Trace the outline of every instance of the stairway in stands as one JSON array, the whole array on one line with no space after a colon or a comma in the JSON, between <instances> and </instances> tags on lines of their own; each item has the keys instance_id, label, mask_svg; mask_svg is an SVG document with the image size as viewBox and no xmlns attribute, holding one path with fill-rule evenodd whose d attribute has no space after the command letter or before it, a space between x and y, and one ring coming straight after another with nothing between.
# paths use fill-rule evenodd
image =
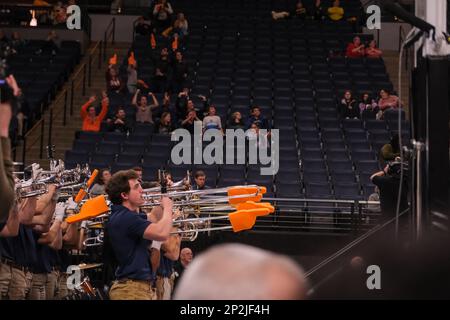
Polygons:
<instances>
[{"instance_id":1,"label":"stairway in stands","mask_svg":"<svg viewBox=\"0 0 450 320\"><path fill-rule=\"evenodd\" d=\"M54 115L51 144L55 146L54 159L64 159L64 152L71 149L75 135L75 132L81 129L82 123L79 111L81 107L88 99L91 94L95 93L100 94L105 88L105 76L106 64L103 64L99 71L98 64L96 59L97 55L95 55L92 65L92 78L91 87L86 86L86 95L82 96L82 81L77 87L74 92L73 116L70 115L70 86L73 77L88 59L88 55L86 54L69 80L57 96L57 100L67 87L68 91L67 122L65 126L63 126L64 97L55 104L56 99L52 104ZM48 168L49 164L45 147L48 145L49 123L50 115L49 108L43 116L45 120L44 131L44 148L41 160L40 155L40 146L41 126L39 125L28 133L26 140L26 166L34 163L38 163L44 168ZM119 59L122 59L127 53L130 44L126 43L116 43L113 49L109 49L107 56L107 60L114 53L118 54ZM22 156L23 145L20 145L17 151L16 160L21 162ZM92 44L87 52L91 51L95 44ZM83 71L78 75L82 80ZM76 83L80 82L77 79Z\"/></svg>"}]
</instances>

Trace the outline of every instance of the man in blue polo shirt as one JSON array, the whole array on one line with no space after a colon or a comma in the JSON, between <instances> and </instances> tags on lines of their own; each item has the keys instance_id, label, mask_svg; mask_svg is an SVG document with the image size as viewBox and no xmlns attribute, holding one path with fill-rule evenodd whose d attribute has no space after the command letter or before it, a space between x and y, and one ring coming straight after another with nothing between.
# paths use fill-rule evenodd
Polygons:
<instances>
[{"instance_id":1,"label":"man in blue polo shirt","mask_svg":"<svg viewBox=\"0 0 450 320\"><path fill-rule=\"evenodd\" d=\"M161 198L161 206L163 210L163 216L157 223L150 223L150 215L142 215L138 213L140 207L144 202L142 196L143 190L139 182L137 173L132 170L127 171L120 171L113 175L106 188L106 192L112 204L111 213L106 228L118 265L116 272L116 281L114 281L109 293L111 300L152 300L156 298L155 293L151 285L152 273L149 250L152 240L163 241L168 240L172 226L172 201L168 198Z\"/></svg>"}]
</instances>

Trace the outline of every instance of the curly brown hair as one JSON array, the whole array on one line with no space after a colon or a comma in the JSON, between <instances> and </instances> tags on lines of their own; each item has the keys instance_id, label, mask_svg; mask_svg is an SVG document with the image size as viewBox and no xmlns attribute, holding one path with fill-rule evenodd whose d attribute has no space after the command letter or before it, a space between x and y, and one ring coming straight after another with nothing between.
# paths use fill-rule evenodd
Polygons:
<instances>
[{"instance_id":1,"label":"curly brown hair","mask_svg":"<svg viewBox=\"0 0 450 320\"><path fill-rule=\"evenodd\" d=\"M138 179L138 174L133 170L128 170L126 171L120 171L114 174L107 185L105 190L108 196L110 201L115 205L122 205L123 201L121 194L124 193L129 193L130 189L129 180L134 179Z\"/></svg>"}]
</instances>

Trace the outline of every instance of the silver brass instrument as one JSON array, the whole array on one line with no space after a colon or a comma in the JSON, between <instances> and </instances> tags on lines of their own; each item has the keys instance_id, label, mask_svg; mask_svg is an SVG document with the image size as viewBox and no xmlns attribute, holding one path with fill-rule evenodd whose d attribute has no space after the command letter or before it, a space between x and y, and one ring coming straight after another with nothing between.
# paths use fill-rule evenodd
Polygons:
<instances>
[{"instance_id":1,"label":"silver brass instrument","mask_svg":"<svg viewBox=\"0 0 450 320\"><path fill-rule=\"evenodd\" d=\"M88 165L83 167L79 166L73 169L65 169L64 164L60 159L59 162L52 160L50 164L50 170L38 170L39 166L34 164L26 168L25 170L32 168L32 178L28 180L19 180L15 186L17 198L20 199L43 195L48 192L47 184L54 184L61 193L61 198L68 198L74 196L77 191L83 186L82 180L90 174ZM17 176L25 176L25 172L13 172Z\"/></svg>"},{"instance_id":2,"label":"silver brass instrument","mask_svg":"<svg viewBox=\"0 0 450 320\"><path fill-rule=\"evenodd\" d=\"M16 197L19 199L23 199L32 197L39 196L46 194L48 191L48 187L46 183L40 182L24 181L22 181L15 185Z\"/></svg>"}]
</instances>

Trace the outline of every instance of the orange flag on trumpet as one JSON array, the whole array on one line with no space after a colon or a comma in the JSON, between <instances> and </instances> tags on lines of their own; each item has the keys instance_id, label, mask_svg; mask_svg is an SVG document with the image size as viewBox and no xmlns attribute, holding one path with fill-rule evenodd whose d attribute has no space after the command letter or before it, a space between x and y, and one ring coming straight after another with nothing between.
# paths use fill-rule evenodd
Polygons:
<instances>
[{"instance_id":1,"label":"orange flag on trumpet","mask_svg":"<svg viewBox=\"0 0 450 320\"><path fill-rule=\"evenodd\" d=\"M113 57L110 58L109 63L111 65L116 65L117 63L117 54L114 54Z\"/></svg>"},{"instance_id":2,"label":"orange flag on trumpet","mask_svg":"<svg viewBox=\"0 0 450 320\"><path fill-rule=\"evenodd\" d=\"M152 32L150 41L152 49L155 49L156 47L156 40L154 35Z\"/></svg>"},{"instance_id":3,"label":"orange flag on trumpet","mask_svg":"<svg viewBox=\"0 0 450 320\"><path fill-rule=\"evenodd\" d=\"M172 44L172 50L175 51L178 49L178 37L175 36L173 41Z\"/></svg>"},{"instance_id":4,"label":"orange flag on trumpet","mask_svg":"<svg viewBox=\"0 0 450 320\"><path fill-rule=\"evenodd\" d=\"M132 52L131 51L130 56L128 59L128 65L131 65L136 66L137 62L135 59L134 52Z\"/></svg>"}]
</instances>

